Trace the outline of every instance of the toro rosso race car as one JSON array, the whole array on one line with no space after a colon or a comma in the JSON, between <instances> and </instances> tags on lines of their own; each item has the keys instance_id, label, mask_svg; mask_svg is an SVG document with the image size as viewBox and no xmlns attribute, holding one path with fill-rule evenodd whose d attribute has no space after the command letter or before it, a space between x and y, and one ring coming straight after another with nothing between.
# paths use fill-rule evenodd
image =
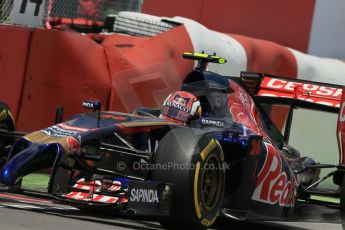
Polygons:
<instances>
[{"instance_id":1,"label":"toro rosso race car","mask_svg":"<svg viewBox=\"0 0 345 230\"><path fill-rule=\"evenodd\" d=\"M83 106L94 111L77 115L67 121L61 122L62 110L57 110L56 125L31 133L23 133L15 131L12 115L6 104L0 103L0 141L1 161L0 182L5 189L14 192L24 192L21 186L23 177L33 172L51 169L47 194L62 202L67 202L78 207L107 208L130 214L156 216L163 227L170 228L187 225L197 228L208 228L221 216L243 220L289 220L301 203L307 202L311 194L321 193L316 186L327 177L332 177L335 184L341 187L334 195L340 196L340 210L345 209L344 159L343 155L345 124L342 86L288 79L270 75L243 71L240 78L227 77L205 70L209 63L225 64L226 60L218 56L194 53L184 53L183 58L199 61L197 67L186 76L181 89L195 95L201 103L202 109L201 117L191 121L188 126L178 125L170 121L159 118L160 111L156 109L144 108L137 109L131 114L116 112L101 111L101 103L97 101L84 101ZM335 165L317 163L309 157L301 157L299 151L288 144L293 113L296 108L304 108L335 113L339 113L337 134L339 146L340 162ZM290 109L280 116L285 117L284 132L273 123L269 115L273 105L285 105ZM320 171L323 167L335 169L325 177L320 179Z\"/></svg>"}]
</instances>

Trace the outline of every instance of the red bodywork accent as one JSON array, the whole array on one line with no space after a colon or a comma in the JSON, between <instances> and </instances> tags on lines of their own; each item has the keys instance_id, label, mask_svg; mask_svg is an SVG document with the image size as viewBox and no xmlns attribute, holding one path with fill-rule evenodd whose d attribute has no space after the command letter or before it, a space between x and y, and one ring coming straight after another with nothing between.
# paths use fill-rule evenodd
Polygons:
<instances>
[{"instance_id":1,"label":"red bodywork accent","mask_svg":"<svg viewBox=\"0 0 345 230\"><path fill-rule=\"evenodd\" d=\"M58 124L58 126L64 129L69 130L81 132L85 132L93 130L91 129L83 128L72 126L67 125L63 123L59 123L61 124Z\"/></svg>"},{"instance_id":2,"label":"red bodywork accent","mask_svg":"<svg viewBox=\"0 0 345 230\"><path fill-rule=\"evenodd\" d=\"M228 106L231 114L235 122L237 122L244 125L252 130L265 137L267 137L264 132L260 129L260 122L259 122L255 105L252 99L244 89L235 84L231 84L231 87L234 91L234 93L229 94L228 99Z\"/></svg>"},{"instance_id":3,"label":"red bodywork accent","mask_svg":"<svg viewBox=\"0 0 345 230\"><path fill-rule=\"evenodd\" d=\"M339 107L342 94L342 88L335 86L331 86L327 84L298 81L268 77L265 76L262 81L259 92L258 91L257 96L266 96L279 97L292 98L311 102L325 105L333 107Z\"/></svg>"},{"instance_id":4,"label":"red bodywork accent","mask_svg":"<svg viewBox=\"0 0 345 230\"><path fill-rule=\"evenodd\" d=\"M272 204L279 203L280 206L284 206L289 207L294 206L296 190L298 183L297 179L291 170L283 170L283 160L276 148L269 144L265 144L267 149L266 159L257 177L256 183L256 187L253 194L252 199L258 201L265 203Z\"/></svg>"},{"instance_id":5,"label":"red bodywork accent","mask_svg":"<svg viewBox=\"0 0 345 230\"><path fill-rule=\"evenodd\" d=\"M339 163L344 164L345 162L344 150L345 144L345 94L343 94L342 97L341 101L341 105L338 117L337 132L337 138L339 150ZM344 86L343 91L345 88Z\"/></svg>"},{"instance_id":6,"label":"red bodywork accent","mask_svg":"<svg viewBox=\"0 0 345 230\"><path fill-rule=\"evenodd\" d=\"M248 154L254 157L261 156L265 157L264 163L261 168L255 169L255 173L259 171L256 177L256 184L252 199L261 202L269 204L277 204L280 206L284 206L289 207L294 206L295 190L298 184L298 180L291 170L284 169L283 164L285 161L275 146L273 146L269 137L261 126L261 122L253 100L247 93L247 92L233 83L231 87L235 92L229 95L228 102L228 106L234 120L235 121L244 125L251 129L251 130L264 137L265 145L265 152L260 151L262 142L254 139L251 140L251 148Z\"/></svg>"},{"instance_id":7,"label":"red bodywork accent","mask_svg":"<svg viewBox=\"0 0 345 230\"><path fill-rule=\"evenodd\" d=\"M101 116L99 117L106 119L119 120L123 120L121 121L127 120L127 117L123 116L114 115L110 114L101 114Z\"/></svg>"},{"instance_id":8,"label":"red bodywork accent","mask_svg":"<svg viewBox=\"0 0 345 230\"><path fill-rule=\"evenodd\" d=\"M75 152L79 153L80 151L80 141L75 138L71 136L68 136L67 139L67 143L68 147L67 145L68 152Z\"/></svg>"},{"instance_id":9,"label":"red bodywork accent","mask_svg":"<svg viewBox=\"0 0 345 230\"><path fill-rule=\"evenodd\" d=\"M116 203L120 204L128 201L126 197L123 197L124 193L117 193L121 188L121 181L116 181L108 182L111 184L104 185L105 181L91 181L87 182L82 178L71 188L79 191L72 191L69 193L64 195L65 198L75 200L88 202L113 204ZM97 194L99 192L105 188L109 193L114 193L109 195L105 195Z\"/></svg>"},{"instance_id":10,"label":"red bodywork accent","mask_svg":"<svg viewBox=\"0 0 345 230\"><path fill-rule=\"evenodd\" d=\"M175 123L181 125L183 125L183 122L170 117L163 115L161 115L161 117L167 120Z\"/></svg>"}]
</instances>

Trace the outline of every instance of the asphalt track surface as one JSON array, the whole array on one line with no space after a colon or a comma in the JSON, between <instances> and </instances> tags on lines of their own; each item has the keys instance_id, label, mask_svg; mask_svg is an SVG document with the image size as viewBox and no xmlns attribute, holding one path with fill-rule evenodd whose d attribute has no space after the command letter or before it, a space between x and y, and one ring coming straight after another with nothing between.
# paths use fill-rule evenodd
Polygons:
<instances>
[{"instance_id":1,"label":"asphalt track surface","mask_svg":"<svg viewBox=\"0 0 345 230\"><path fill-rule=\"evenodd\" d=\"M82 211L67 205L51 203L49 200L38 198L32 198L24 196L20 196L7 193L0 193L0 230L81 230L85 230L132 229L136 230L138 229L149 230L160 229L160 225L154 219L150 219L137 217L116 216L108 213L100 213L92 211ZM293 230L291 229L302 230L312 229L333 230L344 229L345 225L340 223L324 223L320 222L316 223L298 222L238 222L223 220L217 225L221 229L239 229L272 230ZM338 215L332 210L320 213L318 209L312 208L315 213L312 216L314 221L323 216L330 216L335 217Z\"/></svg>"}]
</instances>

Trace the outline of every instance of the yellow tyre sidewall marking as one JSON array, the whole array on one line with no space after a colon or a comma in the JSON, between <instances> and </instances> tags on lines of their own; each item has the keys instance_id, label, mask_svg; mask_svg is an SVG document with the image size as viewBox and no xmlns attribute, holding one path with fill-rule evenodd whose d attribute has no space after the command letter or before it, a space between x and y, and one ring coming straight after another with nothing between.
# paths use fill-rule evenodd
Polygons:
<instances>
[{"instance_id":1,"label":"yellow tyre sidewall marking","mask_svg":"<svg viewBox=\"0 0 345 230\"><path fill-rule=\"evenodd\" d=\"M214 222L216 220L217 216L211 220L206 219L206 218L202 218L202 209L201 206L202 206L200 201L199 203L198 193L199 175L201 164L198 160L196 167L194 179L194 202L196 213L198 219L202 219L200 223L207 227L211 226ZM204 149L205 150L201 151L200 155L203 161L206 159L206 158L212 151L216 146L220 146L219 142L216 140L212 139L207 145ZM221 155L222 160L224 160L224 157L222 152Z\"/></svg>"},{"instance_id":2,"label":"yellow tyre sidewall marking","mask_svg":"<svg viewBox=\"0 0 345 230\"><path fill-rule=\"evenodd\" d=\"M215 140L213 138L207 145L204 149L200 154L201 157L203 161L205 160L209 153L211 153L214 148L215 148L216 144Z\"/></svg>"},{"instance_id":3,"label":"yellow tyre sidewall marking","mask_svg":"<svg viewBox=\"0 0 345 230\"><path fill-rule=\"evenodd\" d=\"M1 111L0 114L0 122L6 119L7 117L7 110L5 109Z\"/></svg>"},{"instance_id":4,"label":"yellow tyre sidewall marking","mask_svg":"<svg viewBox=\"0 0 345 230\"><path fill-rule=\"evenodd\" d=\"M196 165L195 175L194 180L194 200L195 208L198 219L201 219L201 203L199 203L198 194L198 183L200 168L200 164L199 160Z\"/></svg>"}]
</instances>

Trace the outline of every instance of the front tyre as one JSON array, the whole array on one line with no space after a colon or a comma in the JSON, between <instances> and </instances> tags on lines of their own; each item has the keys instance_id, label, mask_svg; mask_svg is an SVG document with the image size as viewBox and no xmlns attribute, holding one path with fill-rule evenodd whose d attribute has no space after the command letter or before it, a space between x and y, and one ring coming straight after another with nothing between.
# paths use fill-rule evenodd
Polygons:
<instances>
[{"instance_id":1,"label":"front tyre","mask_svg":"<svg viewBox=\"0 0 345 230\"><path fill-rule=\"evenodd\" d=\"M157 169L152 172L152 179L154 180L173 184L173 195L169 217L161 219L160 222L164 228L173 229L187 226L194 229L203 229L211 226L217 218L222 204L225 184L224 159L222 149L218 141L211 135L199 129L183 128L178 128L170 131L162 140L157 150L154 160Z\"/></svg>"},{"instance_id":2,"label":"front tyre","mask_svg":"<svg viewBox=\"0 0 345 230\"><path fill-rule=\"evenodd\" d=\"M4 103L0 102L0 129L9 131L13 131L15 130L15 126L13 117L11 112L8 106ZM7 152L6 147L12 145L14 141L13 138L9 137L0 136L0 169L6 161L7 159Z\"/></svg>"}]
</instances>

